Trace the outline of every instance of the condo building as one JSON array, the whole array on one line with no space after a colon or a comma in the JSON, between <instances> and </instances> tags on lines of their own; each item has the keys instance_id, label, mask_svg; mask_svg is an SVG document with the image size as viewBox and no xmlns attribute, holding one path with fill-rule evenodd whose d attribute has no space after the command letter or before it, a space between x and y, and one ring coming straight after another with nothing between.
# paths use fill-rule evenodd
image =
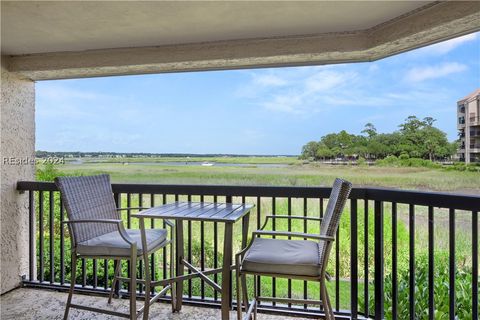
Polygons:
<instances>
[{"instance_id":1,"label":"condo building","mask_svg":"<svg viewBox=\"0 0 480 320\"><path fill-rule=\"evenodd\" d=\"M458 152L459 160L468 163L480 163L480 89L478 89L461 100L457 102L457 129L459 130L460 146Z\"/></svg>"}]
</instances>

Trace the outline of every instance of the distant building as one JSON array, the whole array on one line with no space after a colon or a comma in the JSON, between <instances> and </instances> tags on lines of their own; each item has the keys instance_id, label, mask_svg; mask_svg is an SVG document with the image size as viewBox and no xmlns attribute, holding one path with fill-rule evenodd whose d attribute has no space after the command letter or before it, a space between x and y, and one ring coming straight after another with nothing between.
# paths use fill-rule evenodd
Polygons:
<instances>
[{"instance_id":1,"label":"distant building","mask_svg":"<svg viewBox=\"0 0 480 320\"><path fill-rule=\"evenodd\" d=\"M457 129L459 130L460 146L458 153L460 160L466 163L473 163L475 162L480 163L480 89L478 89L461 100L457 102Z\"/></svg>"}]
</instances>

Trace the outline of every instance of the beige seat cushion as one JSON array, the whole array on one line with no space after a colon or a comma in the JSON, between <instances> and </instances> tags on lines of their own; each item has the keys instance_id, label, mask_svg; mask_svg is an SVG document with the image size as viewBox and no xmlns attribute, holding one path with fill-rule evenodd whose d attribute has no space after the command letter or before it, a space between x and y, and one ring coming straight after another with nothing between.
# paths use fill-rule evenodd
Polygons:
<instances>
[{"instance_id":1,"label":"beige seat cushion","mask_svg":"<svg viewBox=\"0 0 480 320\"><path fill-rule=\"evenodd\" d=\"M242 270L248 272L274 274L296 275L303 276L319 276L319 250L317 242L305 240L288 240L261 238L255 238L252 245L245 255L242 265Z\"/></svg>"},{"instance_id":2,"label":"beige seat cushion","mask_svg":"<svg viewBox=\"0 0 480 320\"><path fill-rule=\"evenodd\" d=\"M77 244L77 253L81 255L92 256L130 256L130 245L123 239L118 231L114 231ZM147 249L150 251L162 245L166 241L167 231L163 229L146 229ZM143 253L142 243L140 230L128 229L126 231L132 240L137 243L137 254L139 255Z\"/></svg>"}]
</instances>

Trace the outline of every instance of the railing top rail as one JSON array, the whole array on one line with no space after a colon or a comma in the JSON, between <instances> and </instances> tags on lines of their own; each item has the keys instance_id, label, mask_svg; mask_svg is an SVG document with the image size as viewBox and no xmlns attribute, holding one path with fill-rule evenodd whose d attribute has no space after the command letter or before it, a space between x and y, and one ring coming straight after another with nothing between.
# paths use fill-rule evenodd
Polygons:
<instances>
[{"instance_id":1,"label":"railing top rail","mask_svg":"<svg viewBox=\"0 0 480 320\"><path fill-rule=\"evenodd\" d=\"M366 198L372 200L392 202L436 207L445 208L450 208L462 210L476 211L480 211L480 195L473 195L438 192L407 190L402 190L383 188L366 188Z\"/></svg>"},{"instance_id":2,"label":"railing top rail","mask_svg":"<svg viewBox=\"0 0 480 320\"><path fill-rule=\"evenodd\" d=\"M329 198L331 188L327 187L272 186L243 186L221 185L181 185L159 184L120 184L116 183L111 185L115 193L171 194L190 195L206 195L260 197L324 198ZM476 211L480 211L480 195L472 195L410 190L403 190L387 188L358 187L353 189L350 195L351 199L369 200L391 202L465 210ZM17 184L17 190L22 191L59 191L53 182L27 181L19 181Z\"/></svg>"}]
</instances>

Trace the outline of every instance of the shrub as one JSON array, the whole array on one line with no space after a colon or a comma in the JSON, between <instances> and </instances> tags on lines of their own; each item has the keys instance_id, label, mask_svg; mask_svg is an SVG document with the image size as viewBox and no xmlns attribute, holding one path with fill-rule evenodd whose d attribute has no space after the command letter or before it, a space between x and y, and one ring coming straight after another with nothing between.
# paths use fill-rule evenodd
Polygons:
<instances>
[{"instance_id":1,"label":"shrub","mask_svg":"<svg viewBox=\"0 0 480 320\"><path fill-rule=\"evenodd\" d=\"M440 253L435 254L434 299L435 318L440 320L449 319L449 273L448 254ZM472 271L470 267L464 266L457 266L456 274L455 278L456 284L455 290L456 296L456 319L463 320L472 319ZM421 254L416 257L415 264L415 319L428 319L428 259L426 254ZM409 279L410 277L408 269L403 269L398 272L398 295L397 314L401 315L406 318L409 313ZM384 286L385 298L385 319L392 319L392 274L388 274L385 278ZM374 296L370 294L369 301L369 310L374 313ZM363 305L362 297L363 296L359 296L359 304Z\"/></svg>"},{"instance_id":2,"label":"shrub","mask_svg":"<svg viewBox=\"0 0 480 320\"><path fill-rule=\"evenodd\" d=\"M386 166L407 167L415 167L438 168L442 168L442 165L429 160L422 159L418 158L409 158L407 154L403 154L399 157L393 156L389 156L381 160L377 160L376 163L379 166Z\"/></svg>"},{"instance_id":3,"label":"shrub","mask_svg":"<svg viewBox=\"0 0 480 320\"><path fill-rule=\"evenodd\" d=\"M57 168L54 164L50 163L47 163L41 167L39 166L36 167L36 177L37 181L53 181L55 177L57 177L63 175Z\"/></svg>"},{"instance_id":4,"label":"shrub","mask_svg":"<svg viewBox=\"0 0 480 320\"><path fill-rule=\"evenodd\" d=\"M379 160L376 161L376 164L380 166L398 166L399 164L398 158L397 157L393 155L389 155L383 159Z\"/></svg>"},{"instance_id":5,"label":"shrub","mask_svg":"<svg viewBox=\"0 0 480 320\"><path fill-rule=\"evenodd\" d=\"M404 152L402 152L399 157L400 160L405 160L410 158L408 153Z\"/></svg>"},{"instance_id":6,"label":"shrub","mask_svg":"<svg viewBox=\"0 0 480 320\"><path fill-rule=\"evenodd\" d=\"M358 157L360 158L357 161L357 165L360 166L365 166L367 165L366 160L366 159L362 157Z\"/></svg>"},{"instance_id":7,"label":"shrub","mask_svg":"<svg viewBox=\"0 0 480 320\"><path fill-rule=\"evenodd\" d=\"M480 168L479 164L467 164L466 166L465 164L466 171L475 172L480 172Z\"/></svg>"},{"instance_id":8,"label":"shrub","mask_svg":"<svg viewBox=\"0 0 480 320\"><path fill-rule=\"evenodd\" d=\"M455 162L452 166L447 167L446 170L452 171L461 171L476 172L480 172L480 164L476 163L473 163L467 164L459 162Z\"/></svg>"}]
</instances>

